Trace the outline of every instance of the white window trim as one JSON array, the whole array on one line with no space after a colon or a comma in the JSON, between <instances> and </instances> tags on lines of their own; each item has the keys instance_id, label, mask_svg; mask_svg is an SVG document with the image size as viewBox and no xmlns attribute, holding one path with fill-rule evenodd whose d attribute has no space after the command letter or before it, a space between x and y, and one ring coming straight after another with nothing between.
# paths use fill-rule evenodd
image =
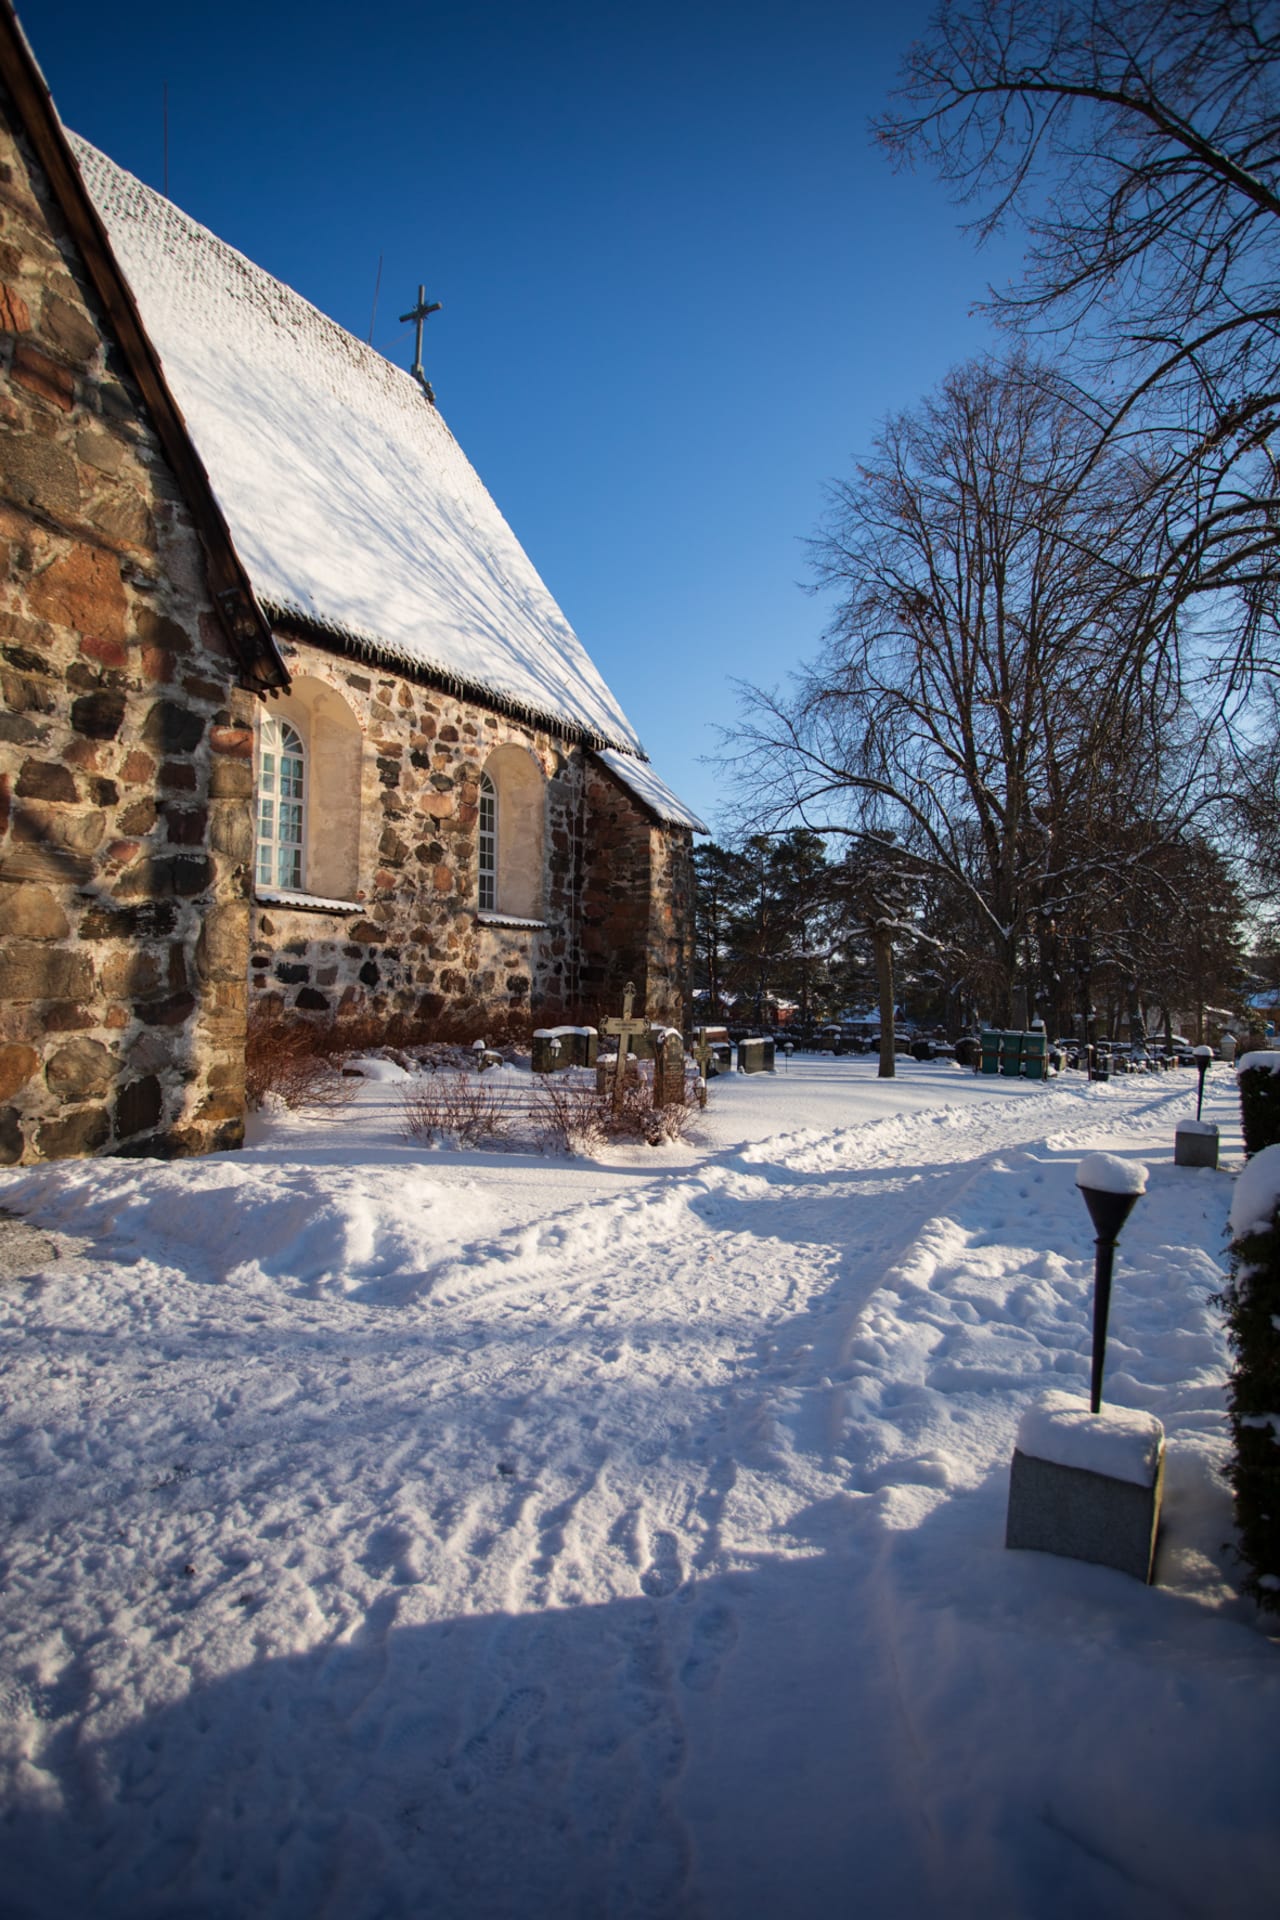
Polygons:
<instances>
[{"instance_id":1,"label":"white window trim","mask_svg":"<svg viewBox=\"0 0 1280 1920\"><path fill-rule=\"evenodd\" d=\"M255 828L254 867L255 885L286 892L305 893L309 779L306 747L298 730L291 722L272 714L263 717L259 734L259 753L255 797ZM280 840L279 831L281 802L284 797L280 790L280 764L286 756L299 762L301 793L295 801L299 808L299 837L297 842ZM262 831L262 813L264 798L263 755L273 753L277 764L274 793L271 797L273 813L273 831L269 837ZM297 854L298 885L294 887L280 878L280 852L282 847ZM268 854L270 878L262 878L260 870L264 848ZM289 796L289 805L295 804L294 796Z\"/></svg>"},{"instance_id":2,"label":"white window trim","mask_svg":"<svg viewBox=\"0 0 1280 1920\"><path fill-rule=\"evenodd\" d=\"M499 804L497 786L487 772L480 774L477 852L477 901L480 914L496 914L498 894ZM490 813L491 825L485 826L486 810Z\"/></svg>"}]
</instances>

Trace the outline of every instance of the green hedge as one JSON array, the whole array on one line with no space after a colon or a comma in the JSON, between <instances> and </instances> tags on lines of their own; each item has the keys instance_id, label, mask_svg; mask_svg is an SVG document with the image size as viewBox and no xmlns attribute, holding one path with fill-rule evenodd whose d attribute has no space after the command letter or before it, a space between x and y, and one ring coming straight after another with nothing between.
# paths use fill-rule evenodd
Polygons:
<instances>
[{"instance_id":1,"label":"green hedge","mask_svg":"<svg viewBox=\"0 0 1280 1920\"><path fill-rule=\"evenodd\" d=\"M1251 1157L1267 1146L1280 1144L1280 1071L1273 1071L1268 1067L1252 1067L1238 1074L1244 1142L1247 1156ZM1274 1056L1280 1067L1280 1052Z\"/></svg>"},{"instance_id":2,"label":"green hedge","mask_svg":"<svg viewBox=\"0 0 1280 1920\"><path fill-rule=\"evenodd\" d=\"M1244 1586L1261 1608L1280 1613L1280 1203L1267 1227L1233 1240L1230 1251L1231 1277L1220 1301L1226 1312L1229 1342L1236 1360L1227 1395L1235 1453L1227 1474L1232 1484L1242 1554L1249 1570Z\"/></svg>"}]
</instances>

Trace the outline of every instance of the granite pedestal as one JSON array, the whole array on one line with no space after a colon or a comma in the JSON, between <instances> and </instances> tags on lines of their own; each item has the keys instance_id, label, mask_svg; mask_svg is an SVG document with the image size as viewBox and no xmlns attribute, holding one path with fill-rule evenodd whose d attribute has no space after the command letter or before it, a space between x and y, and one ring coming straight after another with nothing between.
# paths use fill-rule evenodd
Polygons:
<instances>
[{"instance_id":1,"label":"granite pedestal","mask_svg":"<svg viewBox=\"0 0 1280 1920\"><path fill-rule=\"evenodd\" d=\"M1216 1125L1195 1121L1183 1121L1175 1128L1175 1166L1218 1168L1219 1130Z\"/></svg>"},{"instance_id":2,"label":"granite pedestal","mask_svg":"<svg viewBox=\"0 0 1280 1920\"><path fill-rule=\"evenodd\" d=\"M1165 1472L1163 1430L1154 1418L1117 1409L1089 1416L1087 1403L1068 1404L1066 1396L1051 1396L1058 1405L1037 1410L1038 1422L1024 1420L1013 1455L1005 1546L1051 1553L1113 1567L1147 1584L1151 1582ZM1109 1472L1078 1464L1092 1455Z\"/></svg>"}]
</instances>

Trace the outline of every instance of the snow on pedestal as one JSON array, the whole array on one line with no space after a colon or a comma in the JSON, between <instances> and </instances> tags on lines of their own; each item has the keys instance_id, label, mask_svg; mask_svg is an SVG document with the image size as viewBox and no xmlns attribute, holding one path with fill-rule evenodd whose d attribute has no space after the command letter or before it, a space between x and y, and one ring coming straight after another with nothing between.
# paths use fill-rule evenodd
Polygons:
<instances>
[{"instance_id":1,"label":"snow on pedestal","mask_svg":"<svg viewBox=\"0 0 1280 1920\"><path fill-rule=\"evenodd\" d=\"M1188 1118L1179 1122L1175 1129L1175 1166L1216 1169L1218 1164L1219 1146L1219 1129L1216 1124Z\"/></svg>"},{"instance_id":2,"label":"snow on pedestal","mask_svg":"<svg viewBox=\"0 0 1280 1920\"><path fill-rule=\"evenodd\" d=\"M1162 1494L1165 1450L1163 1426L1153 1415L1129 1408L1105 1407L1095 1416L1085 1401L1056 1391L1022 1414L1012 1462L1006 1547L1047 1552L1110 1566L1148 1583L1151 1578Z\"/></svg>"}]
</instances>

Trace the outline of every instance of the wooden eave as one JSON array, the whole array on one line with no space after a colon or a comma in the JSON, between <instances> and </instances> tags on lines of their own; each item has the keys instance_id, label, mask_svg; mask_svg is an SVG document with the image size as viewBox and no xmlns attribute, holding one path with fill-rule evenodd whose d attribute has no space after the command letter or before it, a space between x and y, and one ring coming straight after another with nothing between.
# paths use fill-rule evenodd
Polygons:
<instances>
[{"instance_id":1,"label":"wooden eave","mask_svg":"<svg viewBox=\"0 0 1280 1920\"><path fill-rule=\"evenodd\" d=\"M107 322L123 354L194 521L204 551L210 592L245 687L258 692L287 689L289 676L180 409L171 392L128 283L116 259L104 225L89 196L46 83L9 0L0 0L0 73L76 245Z\"/></svg>"},{"instance_id":2,"label":"wooden eave","mask_svg":"<svg viewBox=\"0 0 1280 1920\"><path fill-rule=\"evenodd\" d=\"M451 670L415 660L370 636L356 633L327 620L303 616L295 610L268 604L276 633L286 639L299 641L339 654L372 671L390 672L402 679L449 694L574 745L595 749L630 750L621 742L571 719L523 702Z\"/></svg>"}]
</instances>

